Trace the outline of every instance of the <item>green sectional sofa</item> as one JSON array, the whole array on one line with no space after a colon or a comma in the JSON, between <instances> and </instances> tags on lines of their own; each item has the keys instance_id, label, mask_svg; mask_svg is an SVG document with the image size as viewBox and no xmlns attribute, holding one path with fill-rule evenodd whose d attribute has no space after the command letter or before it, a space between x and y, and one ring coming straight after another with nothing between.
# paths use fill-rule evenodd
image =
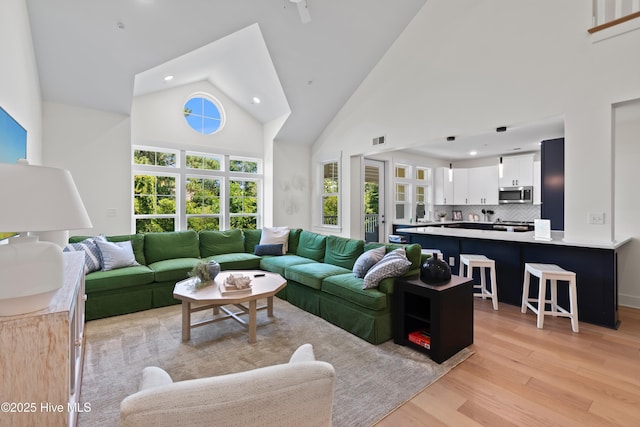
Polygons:
<instances>
[{"instance_id":1,"label":"green sectional sofa","mask_svg":"<svg viewBox=\"0 0 640 427\"><path fill-rule=\"evenodd\" d=\"M367 250L384 246L386 252L404 246L411 266L405 276L417 276L421 263L421 248L418 244L409 245L366 243L360 240L324 235L294 228L289 233L287 254L255 256L254 249L260 242L262 230L188 231L138 234L106 237L107 241L118 242L130 240L136 260L140 265L124 267L108 271L97 271L86 274L86 319L91 320L179 303L172 296L175 283L186 278L193 267L203 260L217 260L223 270L260 269L278 273L287 279L288 285L277 296L346 330L374 344L378 344L391 338L391 299L393 291L394 278L383 279L377 288L363 290L363 279L354 277L352 269L359 256ZM73 236L69 243L85 241L89 236Z\"/></svg>"}]
</instances>

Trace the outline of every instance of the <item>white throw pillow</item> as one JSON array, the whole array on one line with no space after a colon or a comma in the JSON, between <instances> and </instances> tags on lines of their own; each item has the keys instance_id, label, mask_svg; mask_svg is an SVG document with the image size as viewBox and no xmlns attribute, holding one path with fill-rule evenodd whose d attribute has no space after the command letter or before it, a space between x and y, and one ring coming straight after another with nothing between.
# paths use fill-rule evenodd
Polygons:
<instances>
[{"instance_id":1,"label":"white throw pillow","mask_svg":"<svg viewBox=\"0 0 640 427\"><path fill-rule=\"evenodd\" d=\"M288 250L288 239L290 230L288 226L284 226L282 227L263 227L261 234L260 245L267 244L283 244L283 254L286 254Z\"/></svg>"},{"instance_id":2,"label":"white throw pillow","mask_svg":"<svg viewBox=\"0 0 640 427\"><path fill-rule=\"evenodd\" d=\"M135 259L131 241L116 242L96 241L96 243L101 253L102 265L102 271L107 271L123 267L140 265Z\"/></svg>"},{"instance_id":3,"label":"white throw pillow","mask_svg":"<svg viewBox=\"0 0 640 427\"><path fill-rule=\"evenodd\" d=\"M406 256L406 252L404 248L398 248L386 254L383 259L374 265L367 273L364 278L363 289L368 289L377 287L382 280L386 278L400 276L408 272L411 266L411 261L408 260Z\"/></svg>"}]
</instances>

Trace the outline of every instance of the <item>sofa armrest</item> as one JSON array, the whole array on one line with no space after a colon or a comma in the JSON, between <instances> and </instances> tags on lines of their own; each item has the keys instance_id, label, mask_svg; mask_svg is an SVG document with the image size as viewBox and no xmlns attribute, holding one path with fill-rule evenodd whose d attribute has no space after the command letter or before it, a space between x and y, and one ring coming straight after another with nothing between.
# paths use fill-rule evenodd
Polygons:
<instances>
[{"instance_id":1,"label":"sofa armrest","mask_svg":"<svg viewBox=\"0 0 640 427\"><path fill-rule=\"evenodd\" d=\"M214 377L176 382L142 390L124 399L121 404L121 426L173 426L177 425L208 426L214 421L217 425L278 426L285 420L291 425L320 426L331 426L332 407L335 372L333 366L320 360L276 365L244 372Z\"/></svg>"}]
</instances>

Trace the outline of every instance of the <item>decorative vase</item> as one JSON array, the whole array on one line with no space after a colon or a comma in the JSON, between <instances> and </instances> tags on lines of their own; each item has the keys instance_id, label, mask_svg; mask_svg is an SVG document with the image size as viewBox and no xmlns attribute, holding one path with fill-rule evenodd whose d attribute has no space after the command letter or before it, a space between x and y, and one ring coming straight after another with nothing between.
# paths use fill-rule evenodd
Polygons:
<instances>
[{"instance_id":1,"label":"decorative vase","mask_svg":"<svg viewBox=\"0 0 640 427\"><path fill-rule=\"evenodd\" d=\"M207 264L208 269L211 280L214 280L216 276L220 273L221 268L219 263L214 260L210 260Z\"/></svg>"},{"instance_id":2,"label":"decorative vase","mask_svg":"<svg viewBox=\"0 0 640 427\"><path fill-rule=\"evenodd\" d=\"M444 261L438 258L435 252L430 258L425 261L421 267L420 280L425 283L432 285L442 284L451 280L451 270L449 265Z\"/></svg>"}]
</instances>

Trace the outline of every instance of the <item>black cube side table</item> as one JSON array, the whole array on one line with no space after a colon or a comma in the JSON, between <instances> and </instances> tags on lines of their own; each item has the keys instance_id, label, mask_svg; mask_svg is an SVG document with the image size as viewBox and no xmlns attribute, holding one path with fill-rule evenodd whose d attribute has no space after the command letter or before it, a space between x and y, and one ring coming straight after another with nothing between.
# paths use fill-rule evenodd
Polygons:
<instances>
[{"instance_id":1,"label":"black cube side table","mask_svg":"<svg viewBox=\"0 0 640 427\"><path fill-rule=\"evenodd\" d=\"M396 279L394 288L392 317L393 321L393 335L395 343L413 348L426 354L437 363L441 363L464 348L473 343L473 279L452 275L451 281L441 285L428 285L417 279ZM411 341L409 337L412 333L419 336L418 340Z\"/></svg>"}]
</instances>

